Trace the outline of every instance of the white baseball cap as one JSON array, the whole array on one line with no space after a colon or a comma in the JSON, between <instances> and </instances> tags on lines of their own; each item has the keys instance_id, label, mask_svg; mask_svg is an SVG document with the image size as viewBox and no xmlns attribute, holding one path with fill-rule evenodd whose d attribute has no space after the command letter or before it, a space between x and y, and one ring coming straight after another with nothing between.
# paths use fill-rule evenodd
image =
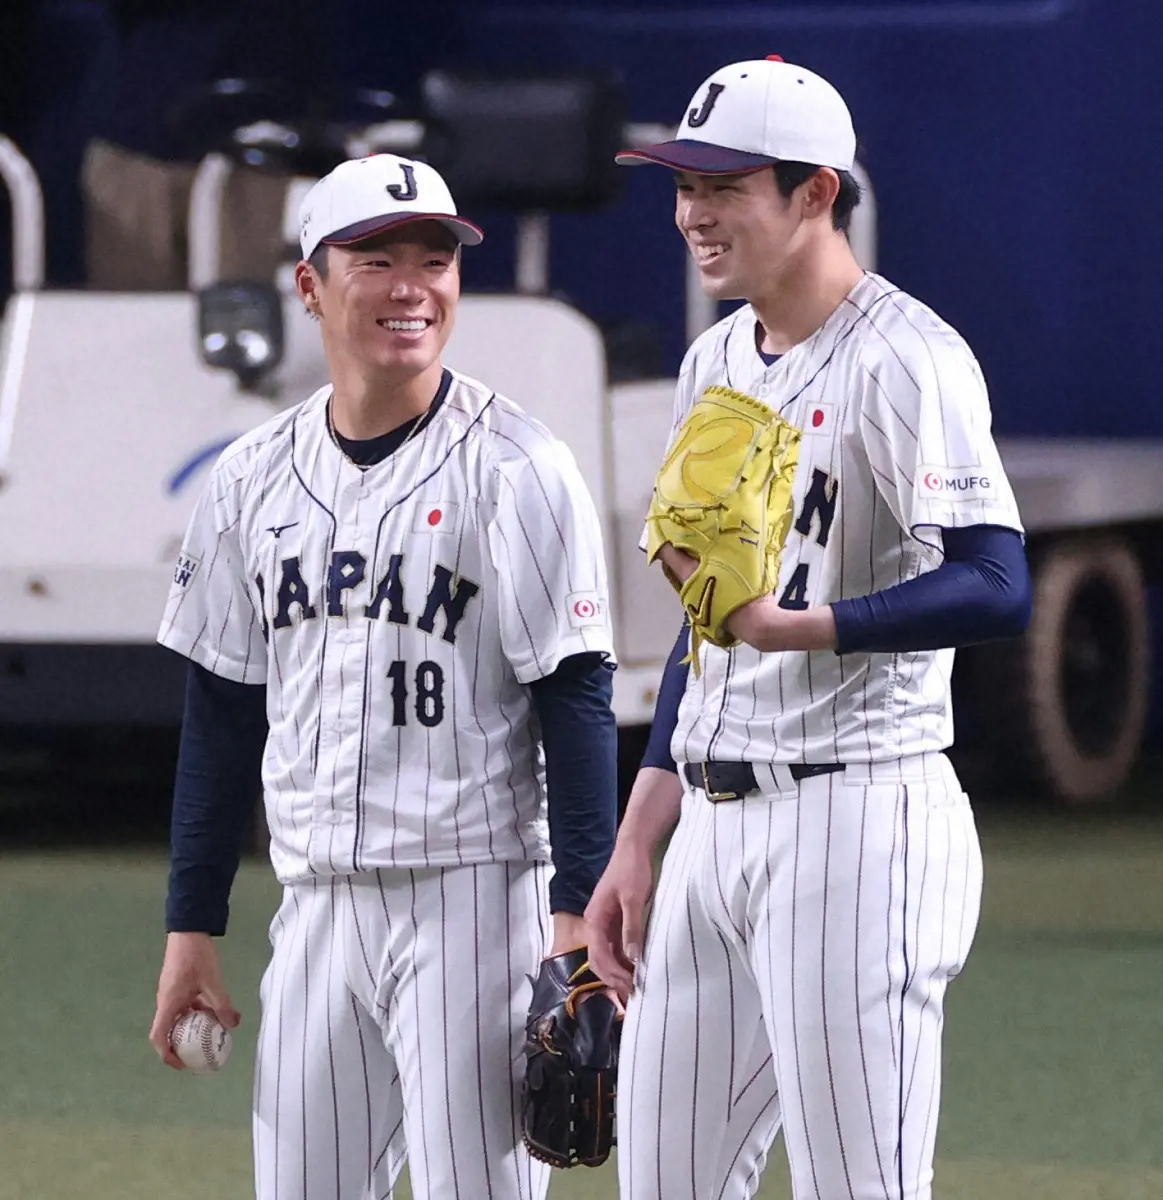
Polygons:
<instances>
[{"instance_id":1,"label":"white baseball cap","mask_svg":"<svg viewBox=\"0 0 1163 1200\"><path fill-rule=\"evenodd\" d=\"M853 168L856 141L850 113L838 91L823 78L799 66L786 63L777 55L766 59L740 62L719 69L701 84L687 108L675 140L621 152L615 158L622 165L658 164L697 174L738 174L757 170L779 161L795 161L847 171Z\"/></svg>"},{"instance_id":2,"label":"white baseball cap","mask_svg":"<svg viewBox=\"0 0 1163 1200\"><path fill-rule=\"evenodd\" d=\"M436 170L425 163L384 153L342 162L312 187L301 203L299 214L301 253L306 260L322 243L340 245L355 243L401 223L434 219L444 225L462 245L479 245L484 233L477 225L457 215L456 205L444 180Z\"/></svg>"}]
</instances>

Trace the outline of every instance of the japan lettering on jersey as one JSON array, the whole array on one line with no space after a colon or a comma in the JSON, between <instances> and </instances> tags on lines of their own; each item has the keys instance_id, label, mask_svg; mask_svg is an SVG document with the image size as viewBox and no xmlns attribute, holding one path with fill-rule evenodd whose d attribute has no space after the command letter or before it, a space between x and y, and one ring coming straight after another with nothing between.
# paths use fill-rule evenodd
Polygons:
<instances>
[{"instance_id":1,"label":"japan lettering on jersey","mask_svg":"<svg viewBox=\"0 0 1163 1200\"><path fill-rule=\"evenodd\" d=\"M543 773L526 684L552 672L563 658L585 651L613 655L601 530L593 503L569 450L520 408L471 379L445 371L443 402L423 430L374 467L362 470L343 456L327 429L328 387L239 440L223 454L189 524L158 640L227 680L266 685L269 728L263 775L273 863L282 882L378 867L415 867L548 858Z\"/></svg>"},{"instance_id":2,"label":"japan lettering on jersey","mask_svg":"<svg viewBox=\"0 0 1163 1200\"><path fill-rule=\"evenodd\" d=\"M782 555L778 597L784 608L801 609L880 591L932 569L941 562L940 529L986 523L1021 530L1019 514L992 437L987 390L977 362L961 337L926 306L870 272L812 336L768 366L756 350L756 312L746 304L700 336L687 352L676 391L675 430L707 385L724 384L758 398L803 432L794 491L795 517ZM671 748L677 761L872 762L944 748L952 742L950 696L953 650L837 655L831 651L760 653L743 644L728 651L706 644L699 677L691 672Z\"/></svg>"}]
</instances>

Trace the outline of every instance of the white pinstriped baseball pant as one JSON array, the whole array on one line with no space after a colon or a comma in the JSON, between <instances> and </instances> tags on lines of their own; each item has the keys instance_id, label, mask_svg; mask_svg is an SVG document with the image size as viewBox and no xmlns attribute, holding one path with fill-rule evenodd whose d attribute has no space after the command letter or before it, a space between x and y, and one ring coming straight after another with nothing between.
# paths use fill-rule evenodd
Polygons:
<instances>
[{"instance_id":1,"label":"white pinstriped baseball pant","mask_svg":"<svg viewBox=\"0 0 1163 1200\"><path fill-rule=\"evenodd\" d=\"M547 864L498 864L444 868L383 870L289 886L271 928L273 955L262 982L253 1125L257 1200L385 1200L406 1158L416 1200L544 1200L550 1169L531 1159L520 1141L519 1098L529 981L548 945Z\"/></svg>"},{"instance_id":2,"label":"white pinstriped baseball pant","mask_svg":"<svg viewBox=\"0 0 1163 1200\"><path fill-rule=\"evenodd\" d=\"M982 882L980 850L969 802L943 754L807 778L784 793L711 804L700 790L684 794L682 816L663 862L638 985L627 1011L619 1073L618 1128L621 1200L734 1200L754 1196L771 1142L783 1128L795 1200L930 1200L938 1108L945 985L964 965L977 926Z\"/></svg>"}]
</instances>

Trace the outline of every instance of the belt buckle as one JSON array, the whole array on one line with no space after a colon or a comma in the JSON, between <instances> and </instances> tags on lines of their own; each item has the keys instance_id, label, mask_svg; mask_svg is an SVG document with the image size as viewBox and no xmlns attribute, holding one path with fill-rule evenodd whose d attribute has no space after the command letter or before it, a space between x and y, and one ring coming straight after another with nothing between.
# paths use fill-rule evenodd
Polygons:
<instances>
[{"instance_id":1,"label":"belt buckle","mask_svg":"<svg viewBox=\"0 0 1163 1200\"><path fill-rule=\"evenodd\" d=\"M703 783L703 789L707 799L713 803L736 800L741 798L741 793L733 791L719 792L713 792L710 785L708 769L708 764L704 762L699 764Z\"/></svg>"}]
</instances>

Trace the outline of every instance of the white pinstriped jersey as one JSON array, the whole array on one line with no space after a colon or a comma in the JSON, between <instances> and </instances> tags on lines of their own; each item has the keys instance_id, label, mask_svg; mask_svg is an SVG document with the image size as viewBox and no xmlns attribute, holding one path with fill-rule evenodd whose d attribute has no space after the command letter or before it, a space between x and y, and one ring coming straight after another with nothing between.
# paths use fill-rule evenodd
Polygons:
<instances>
[{"instance_id":1,"label":"white pinstriped jersey","mask_svg":"<svg viewBox=\"0 0 1163 1200\"><path fill-rule=\"evenodd\" d=\"M543 766L527 684L552 672L564 657L593 650L613 657L603 548L595 507L569 450L522 410L474 380L446 371L447 394L430 423L382 462L362 470L344 456L329 433L326 414L330 387L236 441L221 457L191 520L158 640L227 680L267 685L268 736L263 771L273 865L283 883L379 867L410 867L548 859Z\"/></svg>"},{"instance_id":2,"label":"white pinstriped jersey","mask_svg":"<svg viewBox=\"0 0 1163 1200\"><path fill-rule=\"evenodd\" d=\"M707 385L724 384L761 399L803 432L795 484L795 520L784 550L777 594L785 608L804 608L877 592L933 569L941 562L941 529L986 523L1021 530L1019 514L993 440L986 387L978 364L960 335L928 308L878 275L867 273L815 334L767 366L757 351L755 311L746 304L697 338L685 357L676 392L675 431ZM743 644L728 651L705 644L699 677L691 671L671 745L676 761L873 762L944 748L952 742L950 691L953 650L837 655L831 651L760 653Z\"/></svg>"}]
</instances>

